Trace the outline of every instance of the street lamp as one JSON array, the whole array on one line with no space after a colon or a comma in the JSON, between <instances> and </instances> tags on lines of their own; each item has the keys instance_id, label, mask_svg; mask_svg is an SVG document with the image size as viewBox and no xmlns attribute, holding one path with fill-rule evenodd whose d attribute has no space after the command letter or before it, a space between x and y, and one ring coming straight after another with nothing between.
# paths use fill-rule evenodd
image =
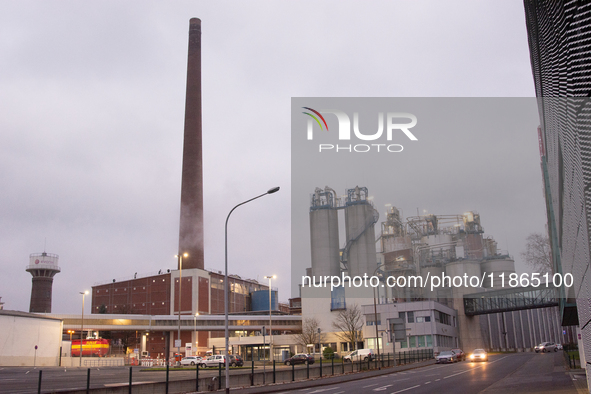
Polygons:
<instances>
[{"instance_id":1,"label":"street lamp","mask_svg":"<svg viewBox=\"0 0 591 394\"><path fill-rule=\"evenodd\" d=\"M177 348L177 352L180 358L181 337L180 335L181 323L181 297L182 291L181 293L182 285L182 263L183 257L189 257L188 253L180 254L174 256L178 258L179 264L179 287L178 310L178 325Z\"/></svg>"},{"instance_id":2,"label":"street lamp","mask_svg":"<svg viewBox=\"0 0 591 394\"><path fill-rule=\"evenodd\" d=\"M82 313L81 326L80 345L80 359L79 357L80 362L80 366L81 366L82 358L82 350L83 350L82 346L84 327L84 305L85 295L89 294L89 290L85 290L87 291L81 292L78 293L82 295Z\"/></svg>"},{"instance_id":3,"label":"street lamp","mask_svg":"<svg viewBox=\"0 0 591 394\"><path fill-rule=\"evenodd\" d=\"M229 301L228 292L228 267L227 238L228 240L227 231L228 221L231 214L236 208L249 202L269 194L275 193L281 189L279 187L275 187L267 191L267 192L245 201L239 204L232 208L227 217L225 224L225 271L224 294L225 316L225 386L225 390L227 394L230 392L229 385L229 360L228 356L229 348L228 309L228 299Z\"/></svg>"},{"instance_id":4,"label":"street lamp","mask_svg":"<svg viewBox=\"0 0 591 394\"><path fill-rule=\"evenodd\" d=\"M200 313L196 312L194 318L194 325L195 337L195 341L196 345L195 354L197 354L197 346L198 342L197 338L196 321L197 316L199 316L199 314Z\"/></svg>"},{"instance_id":5,"label":"street lamp","mask_svg":"<svg viewBox=\"0 0 591 394\"><path fill-rule=\"evenodd\" d=\"M374 286L373 288L374 302L374 321L376 337L377 355L379 361L379 365L378 367L380 371L381 369L380 348L379 342L378 327L377 311L376 298L376 290ZM374 272L374 276L376 276L378 271L380 267L378 266ZM379 292L379 287L378 290Z\"/></svg>"},{"instance_id":6,"label":"street lamp","mask_svg":"<svg viewBox=\"0 0 591 394\"><path fill-rule=\"evenodd\" d=\"M271 291L272 279L276 279L276 275L271 275L273 276L264 276L264 278L269 280L269 319L270 341L269 345L270 351L270 361L274 360L273 351L273 346L272 325L272 289Z\"/></svg>"}]
</instances>

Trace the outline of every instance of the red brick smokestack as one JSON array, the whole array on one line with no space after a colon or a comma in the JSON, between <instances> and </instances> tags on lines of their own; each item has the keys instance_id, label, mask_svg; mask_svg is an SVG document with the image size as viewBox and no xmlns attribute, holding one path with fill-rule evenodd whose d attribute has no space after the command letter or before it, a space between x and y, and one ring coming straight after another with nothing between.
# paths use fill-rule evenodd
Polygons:
<instances>
[{"instance_id":1,"label":"red brick smokestack","mask_svg":"<svg viewBox=\"0 0 591 394\"><path fill-rule=\"evenodd\" d=\"M202 108L201 85L201 20L197 18L190 18L188 53L187 78L185 114L183 157L181 197L179 241L178 253L188 253L189 257L183 259L183 268L204 268L203 200L202 149Z\"/></svg>"}]
</instances>

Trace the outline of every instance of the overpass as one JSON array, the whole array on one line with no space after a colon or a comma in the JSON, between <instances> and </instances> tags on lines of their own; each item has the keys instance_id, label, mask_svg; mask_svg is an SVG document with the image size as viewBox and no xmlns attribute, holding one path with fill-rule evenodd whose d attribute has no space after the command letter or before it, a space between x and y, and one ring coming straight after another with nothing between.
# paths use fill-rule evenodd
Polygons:
<instances>
[{"instance_id":1,"label":"overpass","mask_svg":"<svg viewBox=\"0 0 591 394\"><path fill-rule=\"evenodd\" d=\"M463 295L465 315L470 316L522 310L558 306L560 298L558 288L541 286L539 287L519 287L468 294Z\"/></svg>"},{"instance_id":2,"label":"overpass","mask_svg":"<svg viewBox=\"0 0 591 394\"><path fill-rule=\"evenodd\" d=\"M177 331L179 326L179 315L154 315L108 314L91 314L84 316L84 330L100 331ZM223 331L225 327L224 315L181 315L181 331ZM229 318L229 330L237 330L244 331L251 330L260 331L264 325L268 327L269 315L239 315L231 314ZM294 315L272 315L272 322L273 330L282 331L301 331L302 316ZM82 315L64 314L44 314L47 316L61 319L63 323L63 329L79 330L82 324Z\"/></svg>"}]
</instances>

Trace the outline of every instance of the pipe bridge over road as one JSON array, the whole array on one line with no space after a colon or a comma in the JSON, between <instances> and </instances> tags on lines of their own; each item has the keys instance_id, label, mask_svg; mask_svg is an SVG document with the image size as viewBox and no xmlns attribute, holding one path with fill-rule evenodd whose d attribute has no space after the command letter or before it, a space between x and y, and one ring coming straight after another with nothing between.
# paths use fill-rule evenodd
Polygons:
<instances>
[{"instance_id":1,"label":"pipe bridge over road","mask_svg":"<svg viewBox=\"0 0 591 394\"><path fill-rule=\"evenodd\" d=\"M465 315L470 316L522 310L558 306L560 298L558 288L552 287L518 287L506 289L467 294L463 296Z\"/></svg>"}]
</instances>

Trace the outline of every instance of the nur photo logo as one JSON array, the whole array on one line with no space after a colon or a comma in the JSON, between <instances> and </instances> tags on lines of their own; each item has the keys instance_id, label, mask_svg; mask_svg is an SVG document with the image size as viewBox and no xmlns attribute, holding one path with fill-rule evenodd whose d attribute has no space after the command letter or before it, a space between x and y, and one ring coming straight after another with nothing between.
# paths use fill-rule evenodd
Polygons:
<instances>
[{"instance_id":1,"label":"nur photo logo","mask_svg":"<svg viewBox=\"0 0 591 394\"><path fill-rule=\"evenodd\" d=\"M320 153L327 152L334 152L365 153L370 151L395 153L402 152L404 148L401 144L390 143L395 136L403 135L412 141L418 141L417 137L409 130L417 125L417 117L411 113L397 112L387 112L384 117L384 112L379 112L377 116L378 120L377 131L370 133L360 131L360 117L358 112L353 112L353 125L352 129L349 115L342 110L328 109L315 110L309 107L301 107L307 111L302 113L308 116L307 123L307 140L314 140L314 131L315 125L322 131L329 132L328 124L323 114L330 114L335 116L338 123L338 132L330 137L343 141L371 141L375 143L346 144L332 143L319 143L318 148Z\"/></svg>"}]
</instances>

